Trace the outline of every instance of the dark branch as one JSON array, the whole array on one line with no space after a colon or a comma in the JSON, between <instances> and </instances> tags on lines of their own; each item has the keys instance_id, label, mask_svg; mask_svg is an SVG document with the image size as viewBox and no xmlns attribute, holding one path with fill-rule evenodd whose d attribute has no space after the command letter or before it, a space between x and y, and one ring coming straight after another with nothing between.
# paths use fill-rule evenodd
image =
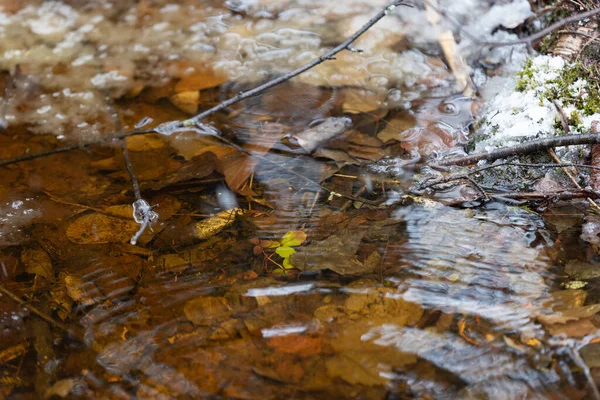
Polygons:
<instances>
[{"instance_id":1,"label":"dark branch","mask_svg":"<svg viewBox=\"0 0 600 400\"><path fill-rule=\"evenodd\" d=\"M600 170L600 167L590 165L565 163L557 164L535 163L504 162L486 166L461 174L451 175L445 178L437 179L433 181L425 181L420 184L419 189L423 190L438 185L464 179L469 179L471 176L487 170L504 166L512 166L538 168L554 168L573 167L585 169Z\"/></svg>"},{"instance_id":2,"label":"dark branch","mask_svg":"<svg viewBox=\"0 0 600 400\"><path fill-rule=\"evenodd\" d=\"M482 160L491 161L518 155L531 153L552 148L573 145L596 144L600 144L600 135L592 134L574 134L570 135L565 135L557 137L543 139L533 140L517 145L499 149L486 153L477 153L460 157L456 157L440 160L431 166L472 165Z\"/></svg>"}]
</instances>

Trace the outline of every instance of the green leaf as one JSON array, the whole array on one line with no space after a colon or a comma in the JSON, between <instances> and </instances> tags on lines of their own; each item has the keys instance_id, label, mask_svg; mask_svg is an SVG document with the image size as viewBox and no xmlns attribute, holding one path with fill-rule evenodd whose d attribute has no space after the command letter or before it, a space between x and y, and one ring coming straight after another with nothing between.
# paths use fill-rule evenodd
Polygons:
<instances>
[{"instance_id":1,"label":"green leaf","mask_svg":"<svg viewBox=\"0 0 600 400\"><path fill-rule=\"evenodd\" d=\"M285 260L287 260L290 256L296 252L293 248L289 247L285 247L281 246L283 247L278 247L275 252Z\"/></svg>"},{"instance_id":2,"label":"green leaf","mask_svg":"<svg viewBox=\"0 0 600 400\"><path fill-rule=\"evenodd\" d=\"M283 262L283 266L286 270L293 269L296 267L290 263L289 258L285 258Z\"/></svg>"},{"instance_id":3,"label":"green leaf","mask_svg":"<svg viewBox=\"0 0 600 400\"><path fill-rule=\"evenodd\" d=\"M293 247L301 245L306 239L307 238L306 233L305 233L301 231L288 231L283 237L281 241L281 246L284 247L286 246Z\"/></svg>"}]
</instances>

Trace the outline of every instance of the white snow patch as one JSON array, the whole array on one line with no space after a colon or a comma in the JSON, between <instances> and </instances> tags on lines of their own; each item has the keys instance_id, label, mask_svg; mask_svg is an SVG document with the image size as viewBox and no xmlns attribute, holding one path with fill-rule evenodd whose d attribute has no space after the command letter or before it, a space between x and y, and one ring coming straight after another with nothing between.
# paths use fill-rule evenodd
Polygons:
<instances>
[{"instance_id":1,"label":"white snow patch","mask_svg":"<svg viewBox=\"0 0 600 400\"><path fill-rule=\"evenodd\" d=\"M524 91L520 92L515 89L518 77L494 78L489 80L487 87L482 92L486 105L486 109L483 114L483 123L478 131L478 135L486 139L477 143L475 151L490 151L498 147L513 145L529 138L553 136L557 133L555 126L557 115L557 110L553 103L547 99L542 98L543 92L557 85L551 81L559 78L565 67L569 67L562 58L543 55L532 57L530 70L534 73L532 77L527 77L528 85ZM580 114L582 124L577 127L572 127L573 133L581 132L590 128L593 121L599 119L600 115L584 116ZM573 96L586 97L587 82L581 78L569 88ZM575 107L565 104L563 108L567 115L575 111Z\"/></svg>"}]
</instances>

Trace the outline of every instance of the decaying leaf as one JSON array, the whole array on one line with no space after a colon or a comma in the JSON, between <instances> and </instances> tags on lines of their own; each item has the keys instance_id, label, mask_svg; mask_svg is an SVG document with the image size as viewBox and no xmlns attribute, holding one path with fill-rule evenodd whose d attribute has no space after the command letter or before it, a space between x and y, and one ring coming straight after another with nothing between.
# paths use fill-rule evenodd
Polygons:
<instances>
[{"instance_id":1,"label":"decaying leaf","mask_svg":"<svg viewBox=\"0 0 600 400\"><path fill-rule=\"evenodd\" d=\"M590 317L600 312L600 304L594 304L592 305L570 309L550 314L541 315L537 316L539 321L545 324L563 324L569 321L572 321Z\"/></svg>"},{"instance_id":2,"label":"decaying leaf","mask_svg":"<svg viewBox=\"0 0 600 400\"><path fill-rule=\"evenodd\" d=\"M343 109L344 113L358 114L363 113L370 113L380 108L385 99L383 94L378 94L373 92L360 89L349 88L344 91L344 100Z\"/></svg>"},{"instance_id":3,"label":"decaying leaf","mask_svg":"<svg viewBox=\"0 0 600 400\"><path fill-rule=\"evenodd\" d=\"M201 221L195 224L195 237L202 240L208 239L215 235L234 222L237 215L244 212L239 208L233 208L235 209L225 210L220 212L211 217Z\"/></svg>"},{"instance_id":4,"label":"decaying leaf","mask_svg":"<svg viewBox=\"0 0 600 400\"><path fill-rule=\"evenodd\" d=\"M163 136L156 134L149 134L145 135L141 135L131 136L126 138L127 150L134 152L138 152L156 150L165 147L166 143Z\"/></svg>"},{"instance_id":5,"label":"decaying leaf","mask_svg":"<svg viewBox=\"0 0 600 400\"><path fill-rule=\"evenodd\" d=\"M192 115L197 113L200 96L199 91L195 90L191 91L185 91L177 93L169 97L169 99L173 105L182 111L188 114Z\"/></svg>"},{"instance_id":6,"label":"decaying leaf","mask_svg":"<svg viewBox=\"0 0 600 400\"><path fill-rule=\"evenodd\" d=\"M187 319L197 325L211 325L219 321L227 318L233 313L225 297L202 296L187 302L184 307L184 312Z\"/></svg>"},{"instance_id":7,"label":"decaying leaf","mask_svg":"<svg viewBox=\"0 0 600 400\"><path fill-rule=\"evenodd\" d=\"M40 249L25 249L21 255L21 260L25 266L27 272L44 278L51 282L54 280L54 270L50 258L46 252Z\"/></svg>"},{"instance_id":8,"label":"decaying leaf","mask_svg":"<svg viewBox=\"0 0 600 400\"><path fill-rule=\"evenodd\" d=\"M133 219L121 219L103 214L99 213L90 213L77 218L67 229L67 236L70 241L77 244L88 244L119 243L128 242L140 227Z\"/></svg>"},{"instance_id":9,"label":"decaying leaf","mask_svg":"<svg viewBox=\"0 0 600 400\"><path fill-rule=\"evenodd\" d=\"M194 179L198 179L203 178L209 175L213 172L215 165L215 156L211 153L205 153L194 157L183 165L176 171L165 177L163 177L151 181L141 182L140 187L144 189L158 190L176 183L188 181Z\"/></svg>"},{"instance_id":10,"label":"decaying leaf","mask_svg":"<svg viewBox=\"0 0 600 400\"><path fill-rule=\"evenodd\" d=\"M305 150L307 153L311 153L323 144L346 131L352 124L352 119L345 117L339 118L333 117L327 119L320 124L293 135L287 135L286 138L292 145L298 146Z\"/></svg>"},{"instance_id":11,"label":"decaying leaf","mask_svg":"<svg viewBox=\"0 0 600 400\"><path fill-rule=\"evenodd\" d=\"M583 280L593 279L599 277L600 277L600 265L597 263L575 260L570 260L565 266L565 271L572 279Z\"/></svg>"},{"instance_id":12,"label":"decaying leaf","mask_svg":"<svg viewBox=\"0 0 600 400\"><path fill-rule=\"evenodd\" d=\"M93 298L85 287L83 282L81 278L71 275L65 275L64 280L68 295L77 303L86 306L94 305L97 301Z\"/></svg>"},{"instance_id":13,"label":"decaying leaf","mask_svg":"<svg viewBox=\"0 0 600 400\"><path fill-rule=\"evenodd\" d=\"M366 272L365 265L356 258L355 253L365 232L358 231L339 235L334 235L320 242L313 243L308 246L298 248L294 254L291 254L290 259L291 264L303 271L316 271L328 269L340 274L341 275L349 275L358 274Z\"/></svg>"},{"instance_id":14,"label":"decaying leaf","mask_svg":"<svg viewBox=\"0 0 600 400\"><path fill-rule=\"evenodd\" d=\"M25 340L19 344L0 350L0 364L4 364L24 355L29 351L30 345L29 341Z\"/></svg>"},{"instance_id":15,"label":"decaying leaf","mask_svg":"<svg viewBox=\"0 0 600 400\"><path fill-rule=\"evenodd\" d=\"M377 135L378 139L385 143L392 140L400 140L402 131L403 132L416 126L416 118L407 112L400 114L393 119L388 122L384 129L380 131Z\"/></svg>"},{"instance_id":16,"label":"decaying leaf","mask_svg":"<svg viewBox=\"0 0 600 400\"><path fill-rule=\"evenodd\" d=\"M224 76L209 70L210 71L197 71L185 76L175 85L174 89L176 93L195 90L197 91L215 87L227 82L227 78Z\"/></svg>"}]
</instances>

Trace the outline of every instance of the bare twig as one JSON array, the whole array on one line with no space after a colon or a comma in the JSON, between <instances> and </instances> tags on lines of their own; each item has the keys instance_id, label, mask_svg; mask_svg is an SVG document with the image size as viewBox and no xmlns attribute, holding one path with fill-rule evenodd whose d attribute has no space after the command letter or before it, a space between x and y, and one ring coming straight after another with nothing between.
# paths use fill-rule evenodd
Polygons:
<instances>
[{"instance_id":1,"label":"bare twig","mask_svg":"<svg viewBox=\"0 0 600 400\"><path fill-rule=\"evenodd\" d=\"M574 167L578 167L584 169L600 170L600 167L582 164L561 163L561 164L531 163L508 162L496 163L498 164L488 165L465 173L452 175L447 177L438 179L431 181L424 181L419 187L421 190L442 184L458 180L468 179L473 175L477 174L486 170L506 166L530 167L533 168L553 168Z\"/></svg>"},{"instance_id":2,"label":"bare twig","mask_svg":"<svg viewBox=\"0 0 600 400\"><path fill-rule=\"evenodd\" d=\"M18 296L0 284L0 291L5 295L18 303L22 306L28 308L31 312L50 324L62 330L66 330L66 326L57 321L50 316L49 316L30 304L29 304L24 301Z\"/></svg>"},{"instance_id":3,"label":"bare twig","mask_svg":"<svg viewBox=\"0 0 600 400\"><path fill-rule=\"evenodd\" d=\"M533 140L517 145L499 149L486 153L477 153L465 156L450 158L438 161L432 166L470 165L482 160L491 161L518 155L531 153L552 148L572 145L595 144L600 144L600 135L588 134L574 134L570 135L565 135L557 137L543 139Z\"/></svg>"},{"instance_id":4,"label":"bare twig","mask_svg":"<svg viewBox=\"0 0 600 400\"><path fill-rule=\"evenodd\" d=\"M505 198L529 200L569 200L577 198L600 197L597 193L583 189L584 190L570 191L548 192L513 192L493 194L489 194L489 197L499 199Z\"/></svg>"},{"instance_id":5,"label":"bare twig","mask_svg":"<svg viewBox=\"0 0 600 400\"><path fill-rule=\"evenodd\" d=\"M83 149L90 146L109 143L118 141L126 137L155 133L154 129L148 129L146 130L138 130L126 132L120 132L115 135L93 141L81 143L59 148L44 152L31 154L25 154L10 159L0 160L0 167L40 158L71 151Z\"/></svg>"},{"instance_id":6,"label":"bare twig","mask_svg":"<svg viewBox=\"0 0 600 400\"><path fill-rule=\"evenodd\" d=\"M445 12L434 5L432 5L430 1L425 0L425 3L453 24L464 36L469 38L474 43L483 46L498 47L525 44L529 46L543 38L547 35L557 30L566 25L591 17L600 13L600 8L598 8L582 13L577 14L563 19L532 35L515 41L499 42L482 41L463 28L462 25L447 15Z\"/></svg>"},{"instance_id":7,"label":"bare twig","mask_svg":"<svg viewBox=\"0 0 600 400\"><path fill-rule=\"evenodd\" d=\"M401 5L410 6L402 0L394 0L392 3L379 12L357 31L342 43L310 62L288 73L246 92L239 93L235 96L187 120L181 121L173 121L162 124L152 130L138 130L130 132L124 132L96 141L56 149L47 152L35 154L27 154L0 162L0 167L24 161L70 151L125 138L130 136L158 132L172 132L189 128L206 131L207 126L200 123L201 120L245 99L255 96L300 74L328 60L334 59L335 55L344 50L352 50L349 46L381 19ZM236 145L236 149L257 158L275 165L337 196L373 205L375 203L334 192L320 184L290 169L284 167L266 158L253 153ZM230 146L234 143L227 140L220 135L214 135Z\"/></svg>"},{"instance_id":8,"label":"bare twig","mask_svg":"<svg viewBox=\"0 0 600 400\"><path fill-rule=\"evenodd\" d=\"M596 15L600 13L600 7L586 12L577 14L576 14L561 20L534 34L519 40L503 42L489 42L481 41L475 42L478 44L493 47L511 46L521 44L526 44L530 46L547 35L559 29L564 26Z\"/></svg>"},{"instance_id":9,"label":"bare twig","mask_svg":"<svg viewBox=\"0 0 600 400\"><path fill-rule=\"evenodd\" d=\"M374 16L357 31L342 43L325 53L319 57L300 67L268 82L246 92L242 92L210 109L198 114L192 118L181 122L181 127L186 126L194 126L197 122L226 108L245 99L255 96L275 86L287 81L304 72L328 60L331 60L338 53L349 48L350 45L380 20L394 10L397 6L409 6L402 0L394 0L392 3L379 12Z\"/></svg>"}]
</instances>

